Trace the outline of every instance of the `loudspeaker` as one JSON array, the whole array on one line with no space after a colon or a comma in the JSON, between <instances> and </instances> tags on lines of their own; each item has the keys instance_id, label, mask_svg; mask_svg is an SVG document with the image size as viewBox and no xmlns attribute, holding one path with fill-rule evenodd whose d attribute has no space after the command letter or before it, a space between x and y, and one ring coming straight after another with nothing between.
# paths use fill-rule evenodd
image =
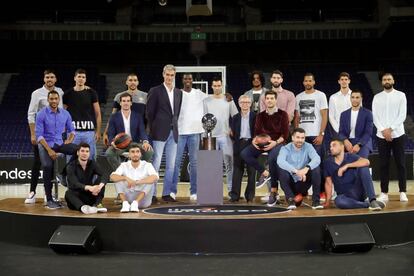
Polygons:
<instances>
[{"instance_id":1,"label":"loudspeaker","mask_svg":"<svg viewBox=\"0 0 414 276\"><path fill-rule=\"evenodd\" d=\"M358 252L366 252L370 250L374 246L375 242L374 238L367 224L365 223L349 223L347 224L334 224L326 225L324 233L324 239L323 246L326 251L331 252L337 253Z\"/></svg>"},{"instance_id":2,"label":"loudspeaker","mask_svg":"<svg viewBox=\"0 0 414 276\"><path fill-rule=\"evenodd\" d=\"M94 226L83 226L61 225L56 230L53 234L48 243L49 247L57 253L62 254L91 254L99 252L101 250L102 244L97 231Z\"/></svg>"}]
</instances>

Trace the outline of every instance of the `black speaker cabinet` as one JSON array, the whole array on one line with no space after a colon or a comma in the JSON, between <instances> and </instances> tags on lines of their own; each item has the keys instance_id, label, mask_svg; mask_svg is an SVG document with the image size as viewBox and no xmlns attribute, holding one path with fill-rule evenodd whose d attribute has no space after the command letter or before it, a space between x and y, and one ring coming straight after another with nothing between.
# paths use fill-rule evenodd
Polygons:
<instances>
[{"instance_id":1,"label":"black speaker cabinet","mask_svg":"<svg viewBox=\"0 0 414 276\"><path fill-rule=\"evenodd\" d=\"M324 233L324 237L323 246L326 251L331 252L337 253L358 252L366 252L370 250L374 246L375 242L374 238L367 224L365 223L347 223L345 224L334 224L326 225Z\"/></svg>"},{"instance_id":2,"label":"black speaker cabinet","mask_svg":"<svg viewBox=\"0 0 414 276\"><path fill-rule=\"evenodd\" d=\"M49 247L57 253L62 254L91 254L99 252L101 250L102 244L97 231L94 226L83 226L61 225L53 234L48 243Z\"/></svg>"}]
</instances>

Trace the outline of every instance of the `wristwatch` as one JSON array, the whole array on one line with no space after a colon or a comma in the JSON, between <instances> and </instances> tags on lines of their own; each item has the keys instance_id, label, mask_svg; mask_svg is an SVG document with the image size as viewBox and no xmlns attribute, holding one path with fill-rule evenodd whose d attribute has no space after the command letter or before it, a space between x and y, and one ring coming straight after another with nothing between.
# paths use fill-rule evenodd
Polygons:
<instances>
[{"instance_id":1,"label":"wristwatch","mask_svg":"<svg viewBox=\"0 0 414 276\"><path fill-rule=\"evenodd\" d=\"M320 132L320 135L324 136L325 134L325 132Z\"/></svg>"}]
</instances>

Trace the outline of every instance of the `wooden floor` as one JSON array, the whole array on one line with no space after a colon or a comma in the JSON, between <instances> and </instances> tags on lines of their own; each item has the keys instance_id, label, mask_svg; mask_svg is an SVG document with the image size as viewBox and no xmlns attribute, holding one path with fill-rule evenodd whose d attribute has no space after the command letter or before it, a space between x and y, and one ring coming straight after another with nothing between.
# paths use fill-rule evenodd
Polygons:
<instances>
[{"instance_id":1,"label":"wooden floor","mask_svg":"<svg viewBox=\"0 0 414 276\"><path fill-rule=\"evenodd\" d=\"M120 213L121 206L114 204L114 198L108 198L104 199L104 204L108 209L108 213L102 213L90 215L85 215L79 212L70 210L66 207L62 209L51 210L43 206L43 200L38 200L37 204L23 204L24 199L18 198L9 198L0 200L0 212L6 212L20 214L44 216L77 217L89 218L110 219L116 218L123 219L214 219L246 219L285 218L316 217L345 216L374 214L414 211L414 196L409 196L409 202L400 202L398 196L390 196L390 200L384 210L377 212L373 212L366 209L340 210L333 206L327 209L321 210L313 210L309 207L303 205L295 210L285 212L268 214L235 216L182 216L166 215L148 214L143 212L141 209L139 213ZM188 198L178 198L179 202L174 204L160 203L151 206L150 208L159 207L190 205ZM264 204L258 201L248 205L262 206ZM245 200L235 205L246 205ZM310 205L310 199L304 200ZM223 204L230 204L228 201ZM283 208L287 205L281 205Z\"/></svg>"}]
</instances>

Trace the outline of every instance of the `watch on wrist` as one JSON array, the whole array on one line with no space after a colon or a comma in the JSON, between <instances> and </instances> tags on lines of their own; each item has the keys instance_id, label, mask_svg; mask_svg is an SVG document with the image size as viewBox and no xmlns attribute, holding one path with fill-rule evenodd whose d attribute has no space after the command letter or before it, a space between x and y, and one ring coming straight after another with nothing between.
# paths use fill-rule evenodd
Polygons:
<instances>
[{"instance_id":1,"label":"watch on wrist","mask_svg":"<svg viewBox=\"0 0 414 276\"><path fill-rule=\"evenodd\" d=\"M320 132L320 135L324 136L325 134L325 132Z\"/></svg>"}]
</instances>

